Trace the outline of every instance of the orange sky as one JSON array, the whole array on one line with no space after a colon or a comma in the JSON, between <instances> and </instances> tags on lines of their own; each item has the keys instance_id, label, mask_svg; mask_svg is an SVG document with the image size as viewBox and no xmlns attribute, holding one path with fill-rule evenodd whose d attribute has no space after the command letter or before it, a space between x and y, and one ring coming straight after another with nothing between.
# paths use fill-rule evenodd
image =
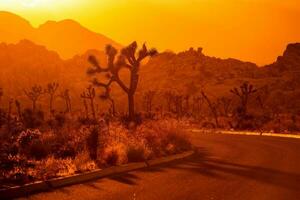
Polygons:
<instances>
[{"instance_id":1,"label":"orange sky","mask_svg":"<svg viewBox=\"0 0 300 200\"><path fill-rule=\"evenodd\" d=\"M0 10L10 11L20 15L29 20L35 27L48 20L59 20L69 18L76 20L89 29L106 35L123 44L136 40L142 42L146 41L149 46L156 47L160 50L170 49L176 51L186 50L190 47L203 47L206 54L223 58L232 57L263 64L272 62L282 53L287 43L300 41L300 5L299 0L56 0L55 0L0 0Z\"/></svg>"}]
</instances>

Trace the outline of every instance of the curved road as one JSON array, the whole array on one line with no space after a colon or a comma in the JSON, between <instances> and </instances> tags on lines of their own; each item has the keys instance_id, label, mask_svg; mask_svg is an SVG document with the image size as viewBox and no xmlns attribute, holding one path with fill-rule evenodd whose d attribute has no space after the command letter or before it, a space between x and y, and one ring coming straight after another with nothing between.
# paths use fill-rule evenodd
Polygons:
<instances>
[{"instance_id":1,"label":"curved road","mask_svg":"<svg viewBox=\"0 0 300 200\"><path fill-rule=\"evenodd\" d=\"M225 135L200 134L192 134L193 143L198 147L198 153L190 158L149 169L132 172L129 173L78 185L67 187L50 192L37 194L29 197L28 199L55 200L73 199L96 200L196 200L246 200L250 199L255 200L300 200L300 139L257 136Z\"/></svg>"}]
</instances>

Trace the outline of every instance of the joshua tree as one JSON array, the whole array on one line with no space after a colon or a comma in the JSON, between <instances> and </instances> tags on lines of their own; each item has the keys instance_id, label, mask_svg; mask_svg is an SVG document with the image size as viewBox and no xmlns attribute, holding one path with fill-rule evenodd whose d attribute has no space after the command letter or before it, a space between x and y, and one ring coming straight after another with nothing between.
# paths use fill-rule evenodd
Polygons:
<instances>
[{"instance_id":1,"label":"joshua tree","mask_svg":"<svg viewBox=\"0 0 300 200\"><path fill-rule=\"evenodd\" d=\"M86 119L90 118L89 117L89 111L88 106L86 100L86 98L83 98L83 102L85 110L86 115Z\"/></svg>"},{"instance_id":2,"label":"joshua tree","mask_svg":"<svg viewBox=\"0 0 300 200\"><path fill-rule=\"evenodd\" d=\"M39 99L43 93L43 91L42 87L38 85L34 85L29 91L26 91L24 88L24 92L28 98L32 101L32 110L35 114L36 108L36 104Z\"/></svg>"},{"instance_id":3,"label":"joshua tree","mask_svg":"<svg viewBox=\"0 0 300 200\"><path fill-rule=\"evenodd\" d=\"M163 94L165 95L163 95L166 100L167 105L168 109L168 112L171 112L172 110L172 106L173 98L175 94L171 91L167 91Z\"/></svg>"},{"instance_id":4,"label":"joshua tree","mask_svg":"<svg viewBox=\"0 0 300 200\"><path fill-rule=\"evenodd\" d=\"M122 50L116 61L117 50L113 47L111 45L107 45L106 49L106 53L108 57L108 66L105 68L100 65L97 60L94 56L89 56L89 62L94 66L88 70L88 74L93 75L103 73L107 73L109 79L107 83L99 82L98 78L94 78L93 83L96 86L100 87L109 88L112 83L116 82L127 95L128 97L128 116L130 121L134 121L135 115L135 109L134 98L136 90L138 85L139 79L139 72L141 63L146 57L155 55L158 52L154 49L148 50L145 44L143 45L142 49L137 52L137 44L138 43L134 42ZM119 77L119 73L122 68L128 69L130 73L130 83L128 87Z\"/></svg>"},{"instance_id":5,"label":"joshua tree","mask_svg":"<svg viewBox=\"0 0 300 200\"><path fill-rule=\"evenodd\" d=\"M15 103L17 110L19 120L22 121L22 116L21 105L19 101L17 100L15 100Z\"/></svg>"},{"instance_id":6,"label":"joshua tree","mask_svg":"<svg viewBox=\"0 0 300 200\"><path fill-rule=\"evenodd\" d=\"M222 109L224 116L225 116L227 117L229 113L231 107L232 99L226 97L222 97L218 99L219 103L222 107Z\"/></svg>"},{"instance_id":7,"label":"joshua tree","mask_svg":"<svg viewBox=\"0 0 300 200\"><path fill-rule=\"evenodd\" d=\"M155 91L150 90L146 92L145 91L144 97L143 97L145 109L147 113L152 113L153 103L154 98L156 93Z\"/></svg>"},{"instance_id":8,"label":"joshua tree","mask_svg":"<svg viewBox=\"0 0 300 200\"><path fill-rule=\"evenodd\" d=\"M250 84L246 82L239 87L241 88L235 88L229 91L239 97L241 103L240 107L240 111L242 115L246 116L247 115L249 98L251 95L257 92L257 89L254 89L253 85Z\"/></svg>"},{"instance_id":9,"label":"joshua tree","mask_svg":"<svg viewBox=\"0 0 300 200\"><path fill-rule=\"evenodd\" d=\"M53 101L55 97L55 94L59 86L59 84L54 82L52 83L48 83L46 90L45 88L45 93L49 94L50 99L49 100L49 109L50 113L53 113L54 112L53 107Z\"/></svg>"},{"instance_id":10,"label":"joshua tree","mask_svg":"<svg viewBox=\"0 0 300 200\"><path fill-rule=\"evenodd\" d=\"M93 119L96 119L96 115L95 111L94 100L96 95L95 90L96 89L91 86L89 86L86 91L81 94L81 98L83 98L85 102L85 99L88 99L90 102L91 109L92 113Z\"/></svg>"},{"instance_id":11,"label":"joshua tree","mask_svg":"<svg viewBox=\"0 0 300 200\"><path fill-rule=\"evenodd\" d=\"M66 111L64 112L71 112L72 108L71 110L71 101L70 94L68 89L64 90L64 91L60 93L59 97L63 99L65 102L66 107Z\"/></svg>"},{"instance_id":12,"label":"joshua tree","mask_svg":"<svg viewBox=\"0 0 300 200\"><path fill-rule=\"evenodd\" d=\"M202 106L204 102L203 101L203 97L201 96L195 96L193 97L192 112L195 117L198 117L200 113Z\"/></svg>"},{"instance_id":13,"label":"joshua tree","mask_svg":"<svg viewBox=\"0 0 300 200\"><path fill-rule=\"evenodd\" d=\"M218 109L218 104L211 101L207 96L204 91L201 91L201 93L203 97L207 103L210 109L212 114L213 114L215 120L215 124L217 128L219 127L218 114L217 107Z\"/></svg>"}]
</instances>

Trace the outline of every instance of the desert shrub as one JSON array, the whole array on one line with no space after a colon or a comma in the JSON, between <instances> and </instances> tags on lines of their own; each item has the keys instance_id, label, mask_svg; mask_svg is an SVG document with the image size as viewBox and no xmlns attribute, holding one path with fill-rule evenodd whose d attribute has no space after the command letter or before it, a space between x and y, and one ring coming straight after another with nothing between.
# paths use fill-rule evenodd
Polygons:
<instances>
[{"instance_id":1,"label":"desert shrub","mask_svg":"<svg viewBox=\"0 0 300 200\"><path fill-rule=\"evenodd\" d=\"M45 180L56 177L71 175L75 174L76 168L76 167L71 159L59 159L55 158L52 156L44 160L36 162L36 166L35 167L31 172L32 175L38 179L43 180Z\"/></svg>"},{"instance_id":2,"label":"desert shrub","mask_svg":"<svg viewBox=\"0 0 300 200\"><path fill-rule=\"evenodd\" d=\"M17 139L17 141L18 145L22 148L27 148L34 140L38 140L41 136L42 135L40 131L36 129L37 130L32 130L28 129L25 131L21 132Z\"/></svg>"},{"instance_id":3,"label":"desert shrub","mask_svg":"<svg viewBox=\"0 0 300 200\"><path fill-rule=\"evenodd\" d=\"M73 162L76 167L76 171L78 172L82 172L89 171L96 169L96 163L92 160L91 159L88 152L87 151L83 151L79 153L78 153L75 158Z\"/></svg>"},{"instance_id":4,"label":"desert shrub","mask_svg":"<svg viewBox=\"0 0 300 200\"><path fill-rule=\"evenodd\" d=\"M154 158L152 157L157 157L169 154L181 152L189 149L192 147L188 136L186 132L185 133L186 126L185 122L181 122L176 120L163 120L154 122L152 121L145 123L137 129L136 133L139 140L144 139L145 144L148 149L149 147L150 153L149 157Z\"/></svg>"},{"instance_id":5,"label":"desert shrub","mask_svg":"<svg viewBox=\"0 0 300 200\"><path fill-rule=\"evenodd\" d=\"M0 182L11 184L24 184L29 182L33 180L33 176L30 175L29 170L29 169L34 167L34 163L28 160L24 157L18 154L14 155L10 154L6 152L6 153L1 152L1 162L0 167L1 165L0 172Z\"/></svg>"},{"instance_id":6,"label":"desert shrub","mask_svg":"<svg viewBox=\"0 0 300 200\"><path fill-rule=\"evenodd\" d=\"M150 154L149 149L147 149L146 145L142 142L141 142L136 141L128 145L127 150L127 154L128 162L141 162L147 160Z\"/></svg>"},{"instance_id":7,"label":"desert shrub","mask_svg":"<svg viewBox=\"0 0 300 200\"><path fill-rule=\"evenodd\" d=\"M87 148L88 148L91 159L96 160L97 160L97 154L99 142L99 127L98 127L95 126L90 129L90 133L88 137L87 138Z\"/></svg>"},{"instance_id":8,"label":"desert shrub","mask_svg":"<svg viewBox=\"0 0 300 200\"><path fill-rule=\"evenodd\" d=\"M97 120L95 119L85 117L79 116L77 120L81 125L96 125L97 124Z\"/></svg>"},{"instance_id":9,"label":"desert shrub","mask_svg":"<svg viewBox=\"0 0 300 200\"><path fill-rule=\"evenodd\" d=\"M54 117L54 118L49 119L47 122L49 126L53 129L56 129L61 128L65 125L67 120L65 114L63 113L57 113L59 114L55 114Z\"/></svg>"},{"instance_id":10,"label":"desert shrub","mask_svg":"<svg viewBox=\"0 0 300 200\"><path fill-rule=\"evenodd\" d=\"M141 125L143 121L142 114L140 113L136 113L133 120L128 117L130 116L126 115L122 115L120 118L121 125L122 123L125 127L130 128L137 125Z\"/></svg>"},{"instance_id":11,"label":"desert shrub","mask_svg":"<svg viewBox=\"0 0 300 200\"><path fill-rule=\"evenodd\" d=\"M166 148L166 152L170 154L176 153L184 151L191 149L191 144L185 131L181 129L170 128L170 129L165 130L165 136L162 143Z\"/></svg>"},{"instance_id":12,"label":"desert shrub","mask_svg":"<svg viewBox=\"0 0 300 200\"><path fill-rule=\"evenodd\" d=\"M43 124L44 122L44 115L43 111L37 111L35 112L31 109L25 109L23 113L22 112L22 117L24 125L26 128L31 129L37 128Z\"/></svg>"},{"instance_id":13,"label":"desert shrub","mask_svg":"<svg viewBox=\"0 0 300 200\"><path fill-rule=\"evenodd\" d=\"M111 143L113 144L109 144L106 146L101 154L102 155L101 158L100 163L107 166L107 165L110 166L119 165L127 162L126 147L124 144L120 143Z\"/></svg>"},{"instance_id":14,"label":"desert shrub","mask_svg":"<svg viewBox=\"0 0 300 200\"><path fill-rule=\"evenodd\" d=\"M38 140L33 140L31 144L29 145L28 149L28 153L27 157L30 157L37 160L40 160L45 158L51 154L51 146L49 144L42 142L44 141Z\"/></svg>"}]
</instances>

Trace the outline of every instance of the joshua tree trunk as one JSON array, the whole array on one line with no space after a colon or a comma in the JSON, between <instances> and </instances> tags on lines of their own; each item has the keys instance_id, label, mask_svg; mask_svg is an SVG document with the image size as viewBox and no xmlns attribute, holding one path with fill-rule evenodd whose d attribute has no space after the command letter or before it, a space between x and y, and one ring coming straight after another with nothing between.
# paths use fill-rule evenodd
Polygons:
<instances>
[{"instance_id":1,"label":"joshua tree trunk","mask_svg":"<svg viewBox=\"0 0 300 200\"><path fill-rule=\"evenodd\" d=\"M53 113L53 97L51 94L50 99L49 105L50 113Z\"/></svg>"},{"instance_id":2,"label":"joshua tree trunk","mask_svg":"<svg viewBox=\"0 0 300 200\"><path fill-rule=\"evenodd\" d=\"M116 112L115 103L113 99L113 98L110 97L109 99L111 103L112 113L113 116L116 116Z\"/></svg>"},{"instance_id":3,"label":"joshua tree trunk","mask_svg":"<svg viewBox=\"0 0 300 200\"><path fill-rule=\"evenodd\" d=\"M87 106L86 99L83 99L84 108L85 108L86 117L88 120L89 116L88 105Z\"/></svg>"},{"instance_id":4,"label":"joshua tree trunk","mask_svg":"<svg viewBox=\"0 0 300 200\"><path fill-rule=\"evenodd\" d=\"M19 119L19 121L22 121L22 115L20 102L17 100L16 99L15 104L16 106Z\"/></svg>"},{"instance_id":5,"label":"joshua tree trunk","mask_svg":"<svg viewBox=\"0 0 300 200\"><path fill-rule=\"evenodd\" d=\"M134 94L128 93L128 108L129 114L128 112L129 119L133 121L135 116L133 115L135 115L134 100Z\"/></svg>"},{"instance_id":6,"label":"joshua tree trunk","mask_svg":"<svg viewBox=\"0 0 300 200\"><path fill-rule=\"evenodd\" d=\"M93 117L93 119L96 119L96 114L95 110L94 101L93 99L90 99L91 109Z\"/></svg>"},{"instance_id":7,"label":"joshua tree trunk","mask_svg":"<svg viewBox=\"0 0 300 200\"><path fill-rule=\"evenodd\" d=\"M32 103L32 110L34 114L36 110L36 101L33 100Z\"/></svg>"},{"instance_id":8,"label":"joshua tree trunk","mask_svg":"<svg viewBox=\"0 0 300 200\"><path fill-rule=\"evenodd\" d=\"M212 115L213 115L215 120L215 124L217 128L219 127L218 112L217 113L216 105L213 104L203 91L201 93L203 97L206 101L211 111Z\"/></svg>"}]
</instances>

